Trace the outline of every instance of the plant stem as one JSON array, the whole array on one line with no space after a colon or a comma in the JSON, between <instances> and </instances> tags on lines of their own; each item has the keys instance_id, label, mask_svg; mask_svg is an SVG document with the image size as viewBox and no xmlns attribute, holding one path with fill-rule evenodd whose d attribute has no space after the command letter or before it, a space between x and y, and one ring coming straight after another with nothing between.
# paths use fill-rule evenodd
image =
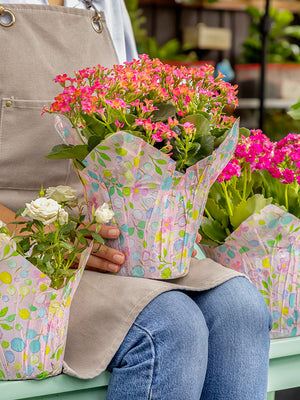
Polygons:
<instances>
[{"instance_id":1,"label":"plant stem","mask_svg":"<svg viewBox=\"0 0 300 400\"><path fill-rule=\"evenodd\" d=\"M228 207L229 215L232 216L233 214L233 213L230 202L227 190L226 183L224 181L221 183L225 196L226 202Z\"/></svg>"},{"instance_id":2,"label":"plant stem","mask_svg":"<svg viewBox=\"0 0 300 400\"><path fill-rule=\"evenodd\" d=\"M288 186L286 183L285 188L285 203L287 211L289 211L289 207L288 196Z\"/></svg>"}]
</instances>

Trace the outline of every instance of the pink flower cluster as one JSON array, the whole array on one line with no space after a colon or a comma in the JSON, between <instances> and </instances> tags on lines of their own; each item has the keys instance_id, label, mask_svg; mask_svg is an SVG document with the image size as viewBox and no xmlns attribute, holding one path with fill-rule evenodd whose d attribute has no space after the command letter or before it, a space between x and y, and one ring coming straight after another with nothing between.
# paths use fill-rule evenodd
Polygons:
<instances>
[{"instance_id":1,"label":"pink flower cluster","mask_svg":"<svg viewBox=\"0 0 300 400\"><path fill-rule=\"evenodd\" d=\"M141 55L140 59L120 65L116 65L109 69L98 66L82 70L75 73L75 78L71 78L65 74L57 76L55 80L63 87L63 91L55 99L49 110L43 111L65 114L75 127L83 128L86 123L85 114L91 115L96 117L109 133L113 133L121 128L141 131L149 143L154 144L176 137L176 125L182 127L187 135L196 128L192 124L185 122L180 125L180 119L193 114L206 113L210 116L211 127L230 128L236 120L232 117L227 117L224 112L224 107L228 105L238 106L237 94L237 87L223 81L220 76L215 79L213 67L208 65L196 69L178 68L164 64L157 59L152 60L146 55ZM170 118L166 118L153 120L152 116L163 103L175 107L175 114ZM167 150L172 151L172 146L167 141Z\"/></svg>"},{"instance_id":2,"label":"pink flower cluster","mask_svg":"<svg viewBox=\"0 0 300 400\"><path fill-rule=\"evenodd\" d=\"M252 130L250 136L246 138L241 136L233 157L218 178L218 182L229 181L235 176L239 177L245 167L250 166L251 172L255 171L264 170L268 172L271 176L277 179L282 183L289 184L294 182L300 184L300 134L290 134L278 142L273 142L259 130Z\"/></svg>"}]
</instances>

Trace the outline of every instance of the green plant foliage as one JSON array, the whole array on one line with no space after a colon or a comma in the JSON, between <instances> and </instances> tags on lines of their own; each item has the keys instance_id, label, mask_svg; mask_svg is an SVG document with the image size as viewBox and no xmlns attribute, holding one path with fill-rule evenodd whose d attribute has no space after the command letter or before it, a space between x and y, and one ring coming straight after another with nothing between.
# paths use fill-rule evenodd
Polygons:
<instances>
[{"instance_id":1,"label":"green plant foliage","mask_svg":"<svg viewBox=\"0 0 300 400\"><path fill-rule=\"evenodd\" d=\"M300 25L291 25L294 20L294 15L288 10L278 10L271 7L269 15L270 15L271 21L270 29L268 33L267 50L267 62L272 63L300 62L300 48L296 40L300 38ZM242 55L241 62L246 63L260 63L261 59L262 45L262 40L261 26L264 13L255 7L251 6L246 9L251 18L251 20L249 27L249 35L242 45Z\"/></svg>"}]
</instances>

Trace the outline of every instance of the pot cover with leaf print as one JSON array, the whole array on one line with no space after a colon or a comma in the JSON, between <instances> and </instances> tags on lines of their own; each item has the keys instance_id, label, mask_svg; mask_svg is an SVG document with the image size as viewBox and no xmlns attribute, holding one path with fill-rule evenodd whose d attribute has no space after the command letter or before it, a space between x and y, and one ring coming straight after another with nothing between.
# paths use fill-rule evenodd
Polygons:
<instances>
[{"instance_id":1,"label":"pot cover with leaf print","mask_svg":"<svg viewBox=\"0 0 300 400\"><path fill-rule=\"evenodd\" d=\"M58 290L49 287L51 279L7 245L0 247L0 338L1 345L0 362L0 380L41 379L61 373L68 325L70 304L79 283L85 265L91 249L89 248L82 253L78 271L71 278L65 287Z\"/></svg>"},{"instance_id":2,"label":"pot cover with leaf print","mask_svg":"<svg viewBox=\"0 0 300 400\"><path fill-rule=\"evenodd\" d=\"M300 220L293 215L274 205L268 205L259 212L254 214L244 221L231 235L227 237L224 244L215 248L203 246L206 255L221 264L246 274L257 288L263 295L273 317L273 327L270 334L271 338L293 337L300 334L300 321L299 317L300 307L299 297L300 293L299 285L300 271Z\"/></svg>"},{"instance_id":3,"label":"pot cover with leaf print","mask_svg":"<svg viewBox=\"0 0 300 400\"><path fill-rule=\"evenodd\" d=\"M110 241L107 245L125 252L126 259L119 273L121 275L157 279L171 279L187 275L196 236L201 220L209 188L226 165L234 152L238 137L238 123L237 121L223 143L208 157L188 168L184 174L175 170L175 161L140 138L125 132L116 132L100 143L88 156L84 161L86 168L78 172L84 187L87 202L91 211L92 205L96 208L104 202L109 203L114 211L116 223L121 231L119 240ZM73 133L67 120L58 118L55 126L65 142L73 144L77 134Z\"/></svg>"}]
</instances>

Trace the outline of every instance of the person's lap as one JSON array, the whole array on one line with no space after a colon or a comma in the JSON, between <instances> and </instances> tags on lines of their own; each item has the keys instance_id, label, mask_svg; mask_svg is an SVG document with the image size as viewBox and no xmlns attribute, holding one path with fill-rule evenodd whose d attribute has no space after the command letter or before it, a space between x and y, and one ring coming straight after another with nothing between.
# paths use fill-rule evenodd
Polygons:
<instances>
[{"instance_id":1,"label":"person's lap","mask_svg":"<svg viewBox=\"0 0 300 400\"><path fill-rule=\"evenodd\" d=\"M268 356L269 346L269 330L271 326L271 318L262 296L247 279L238 276L212 289L201 292L183 292L175 290L162 293L149 303L138 316L108 367L112 373L108 391L107 400L145 399L184 400L214 399L231 400L264 399L267 385Z\"/></svg>"}]
</instances>

